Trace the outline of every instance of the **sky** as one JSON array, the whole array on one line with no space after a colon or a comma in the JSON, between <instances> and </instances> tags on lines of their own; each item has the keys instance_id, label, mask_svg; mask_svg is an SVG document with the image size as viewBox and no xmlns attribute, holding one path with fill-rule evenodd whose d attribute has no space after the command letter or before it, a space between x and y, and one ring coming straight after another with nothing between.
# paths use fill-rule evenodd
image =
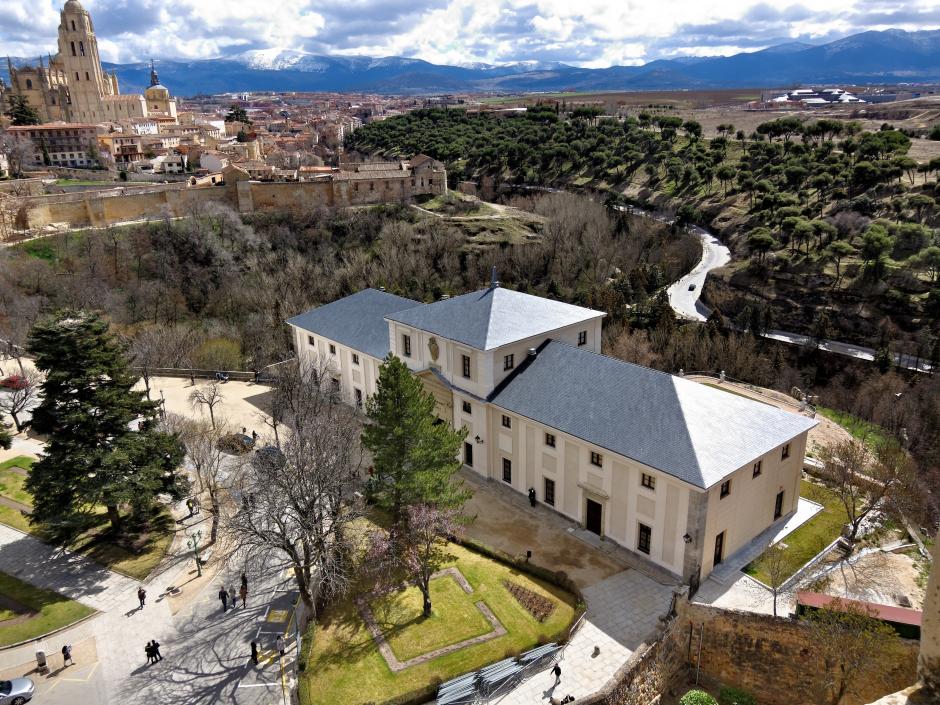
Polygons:
<instances>
[{"instance_id":1,"label":"sky","mask_svg":"<svg viewBox=\"0 0 940 705\"><path fill-rule=\"evenodd\" d=\"M895 28L911 30L940 28L940 4L935 0L815 0L791 4L719 0L333 0L81 0L93 19L102 60L123 63L149 59L196 59L229 56L251 50L284 49L318 54L415 57L443 64L506 63L521 61L559 62L588 67L641 64L661 57L726 55L791 41L823 43L865 30ZM55 53L59 13L65 0L0 0L0 55L32 57L41 51Z\"/></svg>"}]
</instances>

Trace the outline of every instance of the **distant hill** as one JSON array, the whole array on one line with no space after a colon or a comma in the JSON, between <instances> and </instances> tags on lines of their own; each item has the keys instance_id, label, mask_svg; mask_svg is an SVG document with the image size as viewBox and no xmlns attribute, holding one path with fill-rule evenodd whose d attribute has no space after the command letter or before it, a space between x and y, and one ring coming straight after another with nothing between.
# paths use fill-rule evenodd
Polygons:
<instances>
[{"instance_id":1,"label":"distant hill","mask_svg":"<svg viewBox=\"0 0 940 705\"><path fill-rule=\"evenodd\" d=\"M893 30L865 32L817 46L794 42L726 57L686 58L653 61L645 65L587 69L559 63L521 62L505 65L475 63L462 66L437 65L418 59L398 57L376 58L314 55L296 51L272 49L251 51L210 60L191 61L161 60L157 64L160 80L178 95L259 90L375 92L385 94L419 94L482 91L647 90L798 85L815 83L848 84L926 82L940 81L940 30L912 32ZM116 70L124 92L141 91L148 83L149 65L143 62L132 64L104 64L108 70Z\"/></svg>"}]
</instances>

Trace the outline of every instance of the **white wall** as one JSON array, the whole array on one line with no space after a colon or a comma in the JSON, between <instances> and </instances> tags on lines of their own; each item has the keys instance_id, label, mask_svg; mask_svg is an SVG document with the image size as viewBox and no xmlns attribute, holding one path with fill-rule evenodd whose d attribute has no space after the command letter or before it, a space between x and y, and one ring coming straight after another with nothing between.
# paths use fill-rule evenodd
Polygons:
<instances>
[{"instance_id":1,"label":"white wall","mask_svg":"<svg viewBox=\"0 0 940 705\"><path fill-rule=\"evenodd\" d=\"M292 326L294 334L294 345L299 360L308 364L318 364L318 360L328 362L331 376L340 380L341 395L351 404L355 402L357 389L361 391L363 401L375 393L381 361L323 336L311 333L296 326ZM358 356L358 364L354 364L354 355ZM314 345L310 345L309 338L313 338ZM331 352L331 344L336 352Z\"/></svg>"}]
</instances>

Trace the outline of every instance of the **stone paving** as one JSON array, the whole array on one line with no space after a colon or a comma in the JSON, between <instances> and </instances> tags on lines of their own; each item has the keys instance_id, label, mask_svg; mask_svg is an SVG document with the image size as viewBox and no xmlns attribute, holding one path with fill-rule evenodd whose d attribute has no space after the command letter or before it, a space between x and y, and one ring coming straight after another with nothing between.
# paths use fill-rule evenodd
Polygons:
<instances>
[{"instance_id":1,"label":"stone paving","mask_svg":"<svg viewBox=\"0 0 940 705\"><path fill-rule=\"evenodd\" d=\"M581 698L591 694L603 687L656 628L660 616L667 614L671 604L674 586L657 582L636 570L629 569L583 590L588 606L584 621L562 653L560 665L562 671L560 684L555 687L550 664L542 671L532 676L505 695L489 702L505 705L530 705L554 698L561 699L568 695Z\"/></svg>"}]
</instances>

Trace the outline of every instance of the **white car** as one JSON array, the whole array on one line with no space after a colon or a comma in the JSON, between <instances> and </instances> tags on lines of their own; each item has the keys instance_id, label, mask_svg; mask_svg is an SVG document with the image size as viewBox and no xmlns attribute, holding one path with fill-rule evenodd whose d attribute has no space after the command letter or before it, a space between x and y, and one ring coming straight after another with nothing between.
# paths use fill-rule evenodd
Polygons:
<instances>
[{"instance_id":1,"label":"white car","mask_svg":"<svg viewBox=\"0 0 940 705\"><path fill-rule=\"evenodd\" d=\"M21 705L31 700L34 693L34 683L29 678L16 678L12 680L4 680L0 681L0 705Z\"/></svg>"}]
</instances>

